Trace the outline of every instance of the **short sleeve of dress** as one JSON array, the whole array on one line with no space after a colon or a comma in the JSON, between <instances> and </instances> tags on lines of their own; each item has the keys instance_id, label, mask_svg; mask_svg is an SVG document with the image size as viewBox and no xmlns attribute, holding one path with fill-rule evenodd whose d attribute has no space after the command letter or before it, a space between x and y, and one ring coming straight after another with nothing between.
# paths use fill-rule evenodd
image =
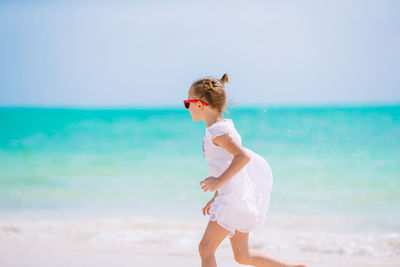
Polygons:
<instances>
[{"instance_id":1,"label":"short sleeve of dress","mask_svg":"<svg viewBox=\"0 0 400 267\"><path fill-rule=\"evenodd\" d=\"M208 130L212 139L218 136L219 136L229 133L227 134L231 134L231 127L230 129L229 125L223 124L219 124L212 127L208 128Z\"/></svg>"}]
</instances>

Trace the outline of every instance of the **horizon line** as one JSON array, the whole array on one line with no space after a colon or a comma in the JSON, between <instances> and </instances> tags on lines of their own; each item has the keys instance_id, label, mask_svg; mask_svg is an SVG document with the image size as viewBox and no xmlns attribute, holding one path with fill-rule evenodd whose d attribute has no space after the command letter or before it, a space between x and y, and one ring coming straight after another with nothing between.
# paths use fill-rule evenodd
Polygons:
<instances>
[{"instance_id":1,"label":"horizon line","mask_svg":"<svg viewBox=\"0 0 400 267\"><path fill-rule=\"evenodd\" d=\"M241 108L359 108L366 107L364 108L372 107L370 108L383 107L395 107L400 106L400 101L395 102L364 102L360 103L356 102L350 103L320 103L298 104L284 104L252 103L236 104L227 106L226 110ZM155 104L151 105L147 104L135 104L131 105L0 105L0 109L8 109L12 108L19 109L74 109L97 110L105 110L110 109L114 110L123 109L158 109L156 110L165 109L185 109L182 104L170 105L161 105Z\"/></svg>"}]
</instances>

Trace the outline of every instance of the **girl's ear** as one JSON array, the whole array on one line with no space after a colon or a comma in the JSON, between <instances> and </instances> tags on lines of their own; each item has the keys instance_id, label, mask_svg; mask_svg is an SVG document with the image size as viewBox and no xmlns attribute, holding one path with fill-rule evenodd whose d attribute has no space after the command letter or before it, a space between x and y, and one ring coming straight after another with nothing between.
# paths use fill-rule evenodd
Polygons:
<instances>
[{"instance_id":1,"label":"girl's ear","mask_svg":"<svg viewBox=\"0 0 400 267\"><path fill-rule=\"evenodd\" d=\"M200 110L203 110L204 108L204 103L203 105L200 101L198 102L197 103L197 104Z\"/></svg>"},{"instance_id":2,"label":"girl's ear","mask_svg":"<svg viewBox=\"0 0 400 267\"><path fill-rule=\"evenodd\" d=\"M222 83L223 84L227 83L228 81L229 83L229 79L227 73L225 73L220 80Z\"/></svg>"}]
</instances>

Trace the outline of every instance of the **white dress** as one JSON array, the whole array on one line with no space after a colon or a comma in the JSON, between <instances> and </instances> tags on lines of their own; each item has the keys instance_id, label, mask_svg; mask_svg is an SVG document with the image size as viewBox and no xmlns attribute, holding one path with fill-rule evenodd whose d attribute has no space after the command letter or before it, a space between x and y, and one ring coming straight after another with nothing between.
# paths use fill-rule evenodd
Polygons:
<instances>
[{"instance_id":1,"label":"white dress","mask_svg":"<svg viewBox=\"0 0 400 267\"><path fill-rule=\"evenodd\" d=\"M263 157L249 149L243 148L248 152L251 157L250 161L236 174L221 187L217 189L218 195L210 207L210 220L215 221L224 228L230 231L228 238L234 237L235 230L246 233L260 228L264 223L265 216L269 208L269 202L273 181L273 177L271 169L268 163ZM228 133L241 145L242 144L241 137L236 130L231 119L225 119L222 121L217 122L206 128L206 132L203 141L203 149L210 176L219 177L229 166L234 157L230 152L223 148L214 144L211 140L215 137Z\"/></svg>"}]
</instances>

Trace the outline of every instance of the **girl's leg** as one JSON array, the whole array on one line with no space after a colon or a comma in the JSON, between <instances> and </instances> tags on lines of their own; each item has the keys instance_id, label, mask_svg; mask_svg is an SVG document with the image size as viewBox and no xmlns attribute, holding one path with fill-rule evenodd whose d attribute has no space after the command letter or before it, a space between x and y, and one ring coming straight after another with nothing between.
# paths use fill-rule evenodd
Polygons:
<instances>
[{"instance_id":1,"label":"girl's leg","mask_svg":"<svg viewBox=\"0 0 400 267\"><path fill-rule=\"evenodd\" d=\"M245 233L237 231L236 230L234 236L230 240L235 259L239 264L247 265L251 265L259 267L308 267L304 265L290 265L268 257L260 253L254 253L249 251L248 245L248 241L249 233Z\"/></svg>"},{"instance_id":2,"label":"girl's leg","mask_svg":"<svg viewBox=\"0 0 400 267\"><path fill-rule=\"evenodd\" d=\"M202 239L198 247L202 262L202 267L217 267L216 262L214 254L217 248L229 233L229 231L222 227L215 221L209 221L206 229Z\"/></svg>"}]
</instances>

